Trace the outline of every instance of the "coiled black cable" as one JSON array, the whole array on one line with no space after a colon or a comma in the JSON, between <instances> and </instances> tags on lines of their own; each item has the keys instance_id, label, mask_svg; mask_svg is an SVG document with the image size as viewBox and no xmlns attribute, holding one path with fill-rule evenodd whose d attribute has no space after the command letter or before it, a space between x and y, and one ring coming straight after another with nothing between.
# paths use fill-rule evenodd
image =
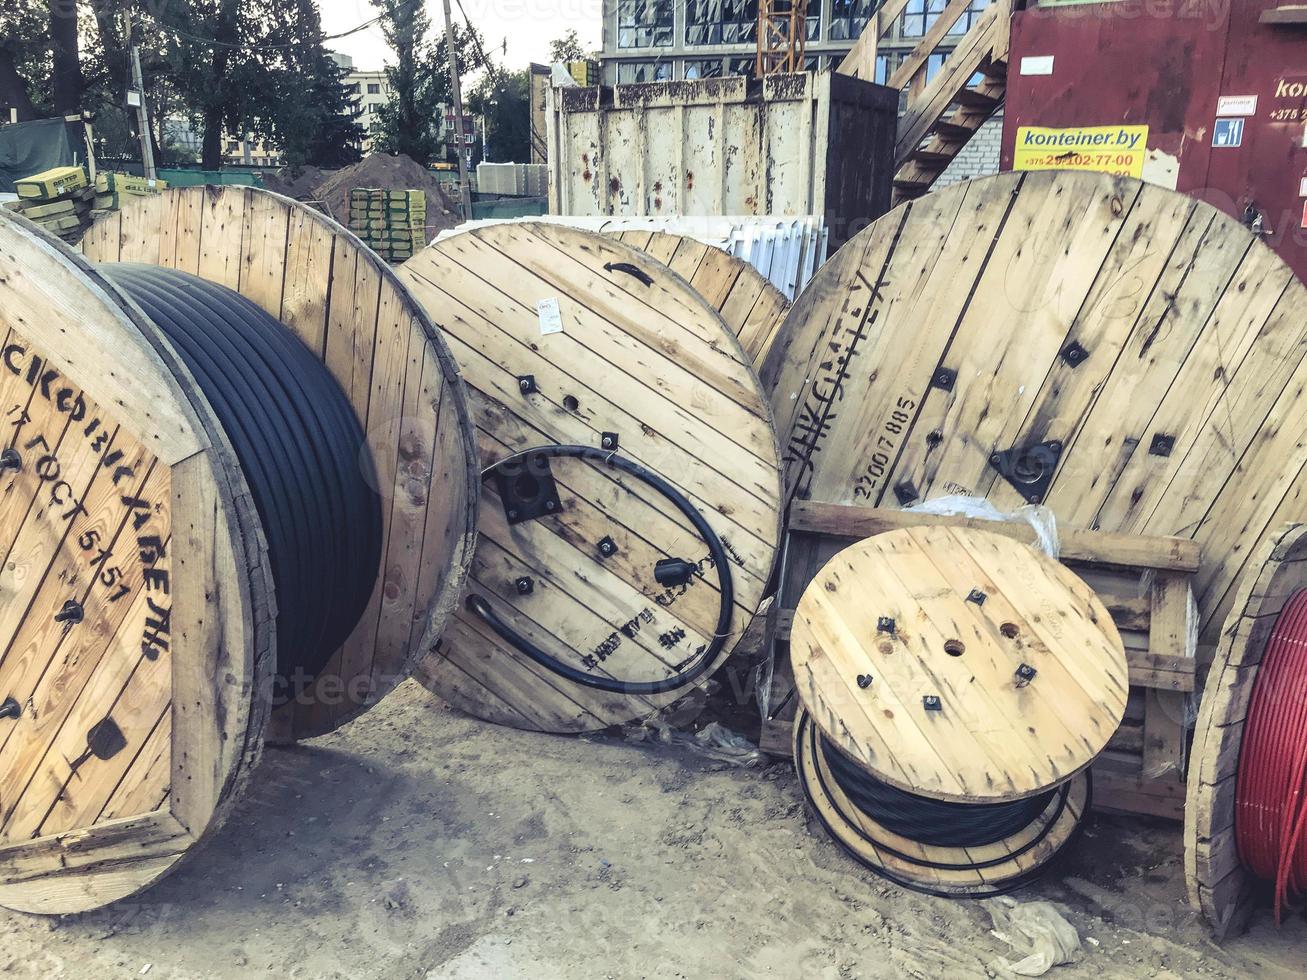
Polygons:
<instances>
[{"instance_id":1,"label":"coiled black cable","mask_svg":"<svg viewBox=\"0 0 1307 980\"><path fill-rule=\"evenodd\" d=\"M893 833L926 845L946 847L980 847L1010 838L1033 823L1045 810L1057 791L1053 790L1023 799L992 804L972 804L937 800L915 795L878 780L849 759L825 737L818 735L818 741L832 779L852 804Z\"/></svg>"},{"instance_id":2,"label":"coiled black cable","mask_svg":"<svg viewBox=\"0 0 1307 980\"><path fill-rule=\"evenodd\" d=\"M103 276L134 300L174 346L214 410L236 454L265 533L277 604L277 699L283 699L292 680L297 687L316 676L353 630L369 601L380 568L382 512L372 460L361 425L342 390L320 360L279 321L235 291L177 270L135 264L106 264L98 267Z\"/></svg>"},{"instance_id":3,"label":"coiled black cable","mask_svg":"<svg viewBox=\"0 0 1307 980\"><path fill-rule=\"evenodd\" d=\"M702 675L712 664L728 638L733 609L733 581L728 557L720 538L689 499L662 477L637 463L619 456L616 451L577 445L549 444L515 454L497 462L483 471L483 478L493 474L496 469L528 457L537 456L573 458L600 462L642 481L670 501L688 519L707 546L718 575L720 596L719 613L713 637L691 664L669 676L656 681L639 682L610 678L581 671L559 660L516 631L483 597L470 593L465 603L468 609L487 623L495 633L524 655L554 673L581 685L607 692L638 696L651 696L679 689Z\"/></svg>"},{"instance_id":4,"label":"coiled black cable","mask_svg":"<svg viewBox=\"0 0 1307 980\"><path fill-rule=\"evenodd\" d=\"M997 813L991 807L1009 807L1008 803L992 805L955 804L921 798L886 786L915 804L906 811L893 805L883 807L879 801L904 802L894 795L880 796L879 788L868 792L870 782L885 787L846 758L820 734L807 711L802 709L796 721L796 765L802 793L813 802L819 795L838 810L820 764L814 767L815 786L811 784L801 756L807 746L820 755L836 787L854 808L893 834L923 845L956 848L979 847L1000 828L1008 832L986 843L1008 840L1042 820L1042 826L1021 846L992 859L961 862L938 862L923 858L920 853L908 853L870 835L860 821L855 832L880 853L928 871L980 871L1008 864L1044 843L1060 822L1069 802L1072 779L1051 791L1013 804L1030 804L1029 819L1019 824L1014 811ZM1029 870L991 886L969 888L963 897L954 891L932 888L892 872L883 864L873 863L851 847L828 821L819 806L813 811L832 838L854 859L878 875L909 890L944 898L980 898L1000 895L1018 889L1045 873L1053 862L1080 833L1080 820L1053 854ZM982 820L972 825L967 817L951 813L954 806L982 811ZM935 818L933 825L919 828L907 822L913 813L928 814ZM1074 778L1085 780L1086 797L1081 812L1087 812L1092 802L1092 783L1087 772ZM948 833L949 824L960 817L956 838ZM984 821L985 811L996 820L992 825ZM855 823L847 816L850 830ZM969 833L972 842L963 842ZM1042 802L1036 811L1035 800Z\"/></svg>"}]
</instances>

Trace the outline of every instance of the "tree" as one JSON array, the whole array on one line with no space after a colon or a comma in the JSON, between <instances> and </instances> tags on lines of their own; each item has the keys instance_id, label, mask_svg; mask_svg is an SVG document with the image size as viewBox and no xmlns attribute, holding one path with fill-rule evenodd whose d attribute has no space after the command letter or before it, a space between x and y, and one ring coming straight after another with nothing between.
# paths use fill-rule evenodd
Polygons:
<instances>
[{"instance_id":1,"label":"tree","mask_svg":"<svg viewBox=\"0 0 1307 980\"><path fill-rule=\"evenodd\" d=\"M41 82L51 78L51 53L46 12L29 0L0 0L0 108L5 108L4 119L8 120L8 108L16 109L20 120L34 119L48 112L48 85L42 86Z\"/></svg>"},{"instance_id":2,"label":"tree","mask_svg":"<svg viewBox=\"0 0 1307 980\"><path fill-rule=\"evenodd\" d=\"M76 0L49 0L49 27L52 50L52 83L54 112L59 115L78 114L83 108L83 82L79 50L78 14Z\"/></svg>"},{"instance_id":3,"label":"tree","mask_svg":"<svg viewBox=\"0 0 1307 980\"><path fill-rule=\"evenodd\" d=\"M424 165L445 156L435 123L447 110L452 112L452 80L450 76L446 33L442 31L433 45L426 38L430 25L419 0L374 0L381 15L383 32L395 53L396 63L386 69L390 90L388 102L381 109L373 131L375 145L382 152L407 155ZM454 52L461 78L476 65L486 64L480 33L456 24L453 30Z\"/></svg>"},{"instance_id":4,"label":"tree","mask_svg":"<svg viewBox=\"0 0 1307 980\"><path fill-rule=\"evenodd\" d=\"M385 152L407 155L425 167L437 156L438 146L436 135L431 125L431 104L432 69L426 35L429 28L429 20L420 0L373 0L380 14L382 33L396 55L396 63L385 68L391 92L388 102L381 108L374 132L377 146Z\"/></svg>"},{"instance_id":5,"label":"tree","mask_svg":"<svg viewBox=\"0 0 1307 980\"><path fill-rule=\"evenodd\" d=\"M524 71L488 74L470 94L468 100L468 111L483 117L485 124L485 139L484 156L500 161L526 162L530 160L530 111L529 72Z\"/></svg>"},{"instance_id":6,"label":"tree","mask_svg":"<svg viewBox=\"0 0 1307 980\"><path fill-rule=\"evenodd\" d=\"M549 42L549 57L551 63L562 63L573 61L586 60L588 56L581 44L576 29L570 29L564 36Z\"/></svg>"},{"instance_id":7,"label":"tree","mask_svg":"<svg viewBox=\"0 0 1307 980\"><path fill-rule=\"evenodd\" d=\"M313 0L292 0L293 19L284 21L272 38L281 45L270 49L276 57L280 92L276 110L256 131L279 149L287 165L295 167L311 164L326 168L338 168L357 162L364 131L357 121L361 111L353 102L345 82L346 71L326 51L318 6Z\"/></svg>"}]
</instances>

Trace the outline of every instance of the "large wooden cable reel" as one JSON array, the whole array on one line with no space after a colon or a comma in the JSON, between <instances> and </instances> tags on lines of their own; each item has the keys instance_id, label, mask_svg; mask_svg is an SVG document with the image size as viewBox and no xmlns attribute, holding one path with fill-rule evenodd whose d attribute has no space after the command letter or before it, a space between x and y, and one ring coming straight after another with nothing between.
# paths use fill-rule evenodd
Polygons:
<instances>
[{"instance_id":1,"label":"large wooden cable reel","mask_svg":"<svg viewBox=\"0 0 1307 980\"><path fill-rule=\"evenodd\" d=\"M1265 529L1304 516L1307 446L1300 438L1307 402L1301 395L1307 380L1307 291L1278 256L1238 223L1200 200L1137 181L1088 173L1011 173L958 184L897 208L853 238L822 268L793 306L759 374L772 399L786 474L787 498L897 507L949 493L983 496L1005 511L1035 501L1050 507L1064 526L1119 532L1192 537L1205 557L1194 584L1208 646L1231 605L1236 578Z\"/></svg>"},{"instance_id":2,"label":"large wooden cable reel","mask_svg":"<svg viewBox=\"0 0 1307 980\"><path fill-rule=\"evenodd\" d=\"M1242 755L1245 731L1266 648L1290 599L1307 587L1307 525L1293 524L1277 528L1260 546L1241 577L1233 606L1222 630L1214 659L1210 667L1195 726L1187 788L1184 830L1185 875L1190 905L1204 916L1218 942L1242 930L1260 897L1271 894L1271 884L1259 881L1240 859L1236 828L1239 769L1250 764Z\"/></svg>"},{"instance_id":3,"label":"large wooden cable reel","mask_svg":"<svg viewBox=\"0 0 1307 980\"><path fill-rule=\"evenodd\" d=\"M969 528L921 527L885 532L852 545L831 558L807 587L796 610L789 650L802 709L795 723L794 756L802 788L818 819L837 842L862 865L908 888L955 897L981 897L1012 889L1036 876L1072 839L1089 804L1087 770L1119 724L1127 702L1127 666L1122 641L1105 607L1090 587L1062 564L1011 538Z\"/></svg>"},{"instance_id":4,"label":"large wooden cable reel","mask_svg":"<svg viewBox=\"0 0 1307 980\"><path fill-rule=\"evenodd\" d=\"M93 263L131 262L176 269L235 290L284 324L320 358L346 395L367 436L382 504L382 559L371 598L354 631L315 678L290 678L286 701L274 711L269 737L283 742L329 733L373 705L409 673L418 652L434 643L457 601L470 561L477 503L474 441L466 401L455 364L436 330L387 265L338 224L309 207L251 187L183 189L140 200L96 222L83 241L83 251Z\"/></svg>"},{"instance_id":5,"label":"large wooden cable reel","mask_svg":"<svg viewBox=\"0 0 1307 980\"><path fill-rule=\"evenodd\" d=\"M784 294L748 262L719 248L683 235L639 229L630 229L613 234L622 241L642 250L666 265L683 278L720 313L727 326L738 338L745 353L755 365L761 364L775 339L790 305Z\"/></svg>"},{"instance_id":6,"label":"large wooden cable reel","mask_svg":"<svg viewBox=\"0 0 1307 980\"><path fill-rule=\"evenodd\" d=\"M196 189L157 197L93 227L86 251L107 263L95 266L21 220L0 213L0 328L5 333L0 393L10 423L0 455L0 538L7 555L0 577L0 759L0 905L41 913L79 912L130 896L164 875L218 828L241 797L269 730L281 651L277 556L247 456L188 357L132 299L124 278L130 270L228 300L252 323L299 352L322 383L335 386L334 417L347 418L351 405L330 372L279 324L330 322L353 344L349 312L367 305L339 266L322 293L312 270L343 260L367 283L374 259L330 222L285 199L249 190ZM372 305L373 332L381 349L400 342L420 366L411 417L381 440L382 427L367 428L375 478L386 474L404 495L364 490L395 512L429 501L435 535L404 531L411 564L390 553L391 568L359 571L356 608L371 607L372 580L393 600L408 568L423 572L408 595L402 651L367 643L368 667L358 671L370 694L354 701L301 699L283 707L310 709L302 719L283 713L286 735L329 729L374 700L390 679L372 680L405 669L411 639L438 631L463 584L476 504L470 428L456 372L428 323L410 309L380 328ZM200 279L160 269L188 255ZM388 465L381 448L392 440L408 466ZM218 263L249 298L216 284ZM403 294L383 275L371 297ZM422 425L426 413L440 414L444 429ZM365 430L354 420L355 447L362 447ZM184 305L206 324L211 311Z\"/></svg>"},{"instance_id":7,"label":"large wooden cable reel","mask_svg":"<svg viewBox=\"0 0 1307 980\"><path fill-rule=\"evenodd\" d=\"M466 599L437 648L421 663L416 676L434 692L478 717L517 727L556 732L595 730L648 717L702 684L733 648L763 597L779 535L779 467L770 414L747 358L714 309L681 278L637 249L608 238L556 225L510 223L477 229L442 239L401 267L401 278L446 335L468 385L485 474L478 545ZM695 513L722 547L734 602L724 603L721 574ZM526 642L585 677L566 676L524 651ZM577 446L584 457L528 452L549 446ZM673 685L655 693L627 685ZM498 464L520 452L510 472Z\"/></svg>"}]
</instances>

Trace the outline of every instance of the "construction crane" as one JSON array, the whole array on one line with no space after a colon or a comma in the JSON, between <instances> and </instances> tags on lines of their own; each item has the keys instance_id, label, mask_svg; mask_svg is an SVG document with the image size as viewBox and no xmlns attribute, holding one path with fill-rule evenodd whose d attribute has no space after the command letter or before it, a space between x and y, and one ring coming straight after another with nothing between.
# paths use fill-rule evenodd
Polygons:
<instances>
[{"instance_id":1,"label":"construction crane","mask_svg":"<svg viewBox=\"0 0 1307 980\"><path fill-rule=\"evenodd\" d=\"M803 71L805 65L807 0L759 0L758 9L757 52L755 76L760 78L774 74Z\"/></svg>"}]
</instances>

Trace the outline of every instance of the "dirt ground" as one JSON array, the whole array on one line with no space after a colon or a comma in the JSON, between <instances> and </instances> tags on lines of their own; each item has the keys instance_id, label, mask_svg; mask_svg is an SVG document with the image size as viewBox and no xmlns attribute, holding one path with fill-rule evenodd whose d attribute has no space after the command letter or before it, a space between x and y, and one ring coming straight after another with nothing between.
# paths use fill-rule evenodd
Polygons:
<instances>
[{"instance_id":1,"label":"dirt ground","mask_svg":"<svg viewBox=\"0 0 1307 980\"><path fill-rule=\"evenodd\" d=\"M269 749L254 790L224 829L181 870L132 902L60 921L0 912L0 971L9 976L52 978L423 978L459 980L478 978L957 977L999 975L991 965L1013 951L995 936L985 906L908 894L863 872L805 821L803 805L788 763L752 770L733 768L676 747L629 744L620 739L544 737L486 725L456 713L410 681L377 708L333 736L293 749ZM1056 901L1083 938L1078 961L1047 974L1053 978L1301 976L1307 967L1307 924L1300 914L1279 931L1263 915L1249 935L1218 950L1184 904L1179 829L1171 825L1097 815L1075 853L1056 875L1019 896Z\"/></svg>"}]
</instances>

